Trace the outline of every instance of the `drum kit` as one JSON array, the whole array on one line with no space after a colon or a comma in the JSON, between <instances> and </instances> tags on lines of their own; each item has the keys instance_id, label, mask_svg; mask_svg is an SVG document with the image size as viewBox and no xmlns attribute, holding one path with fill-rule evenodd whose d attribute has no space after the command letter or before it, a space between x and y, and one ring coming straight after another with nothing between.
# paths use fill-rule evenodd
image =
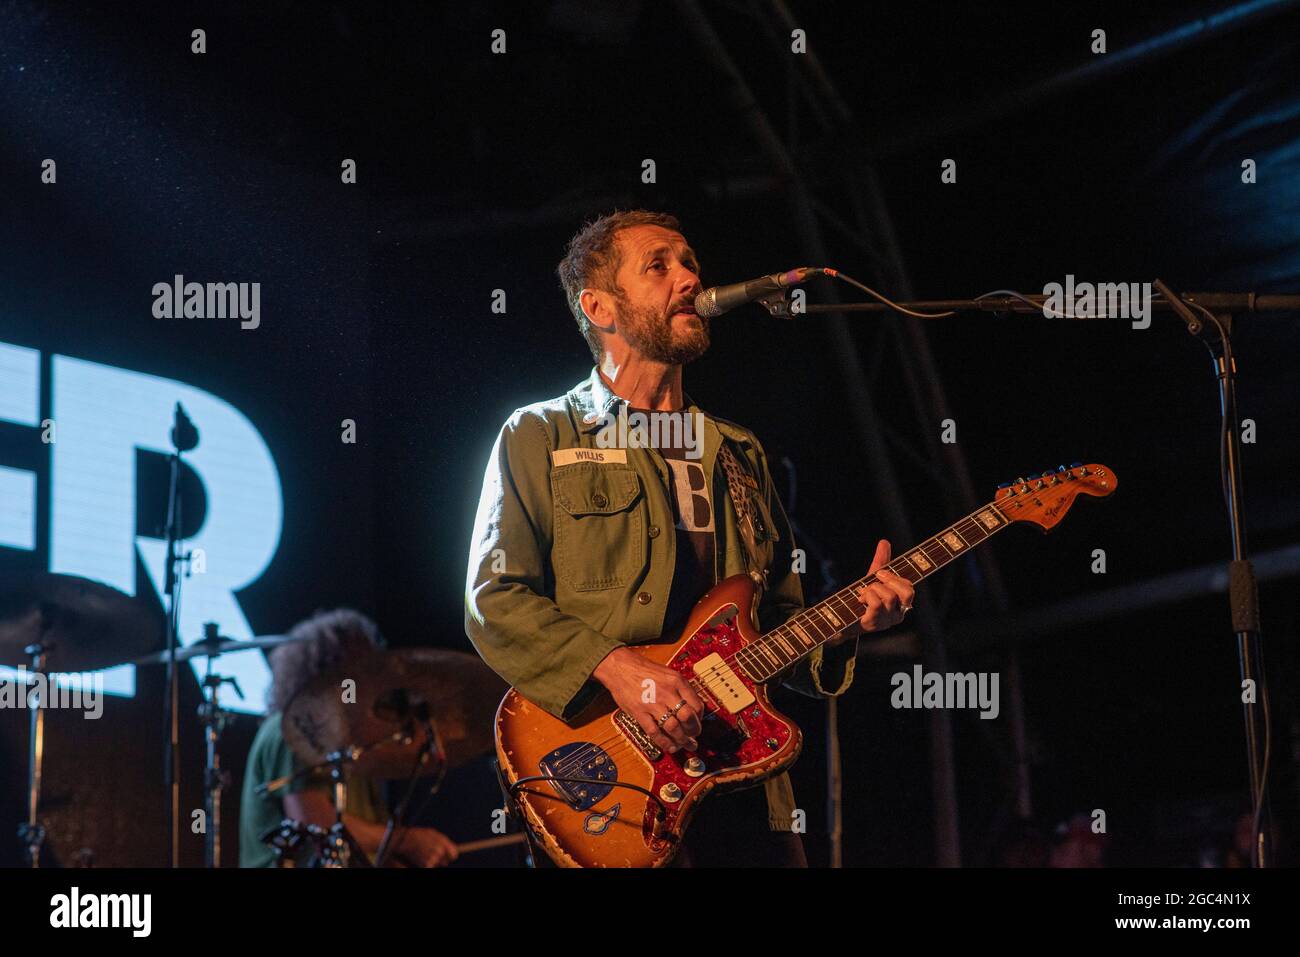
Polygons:
<instances>
[{"instance_id":1,"label":"drum kit","mask_svg":"<svg viewBox=\"0 0 1300 957\"><path fill-rule=\"evenodd\" d=\"M473 654L425 648L396 650L376 649L363 659L318 676L291 700L281 721L285 740L304 767L292 776L261 784L257 793L274 794L298 778L325 773L332 783L335 823L330 829L288 819L263 836L282 866L353 867L383 866L420 780L436 779L426 793L434 793L446 773L492 751L492 715L506 685ZM18 829L29 866L38 867L47 832L39 819L47 701L54 675L93 672L127 663L142 667L166 665L172 654L156 650L164 635L164 621L144 603L102 583L67 575L39 574L0 598L0 665L17 666L36 687L18 690L30 712L26 821ZM220 635L216 624L207 624L201 639L173 650L175 662L206 658L199 715L205 736L205 865L215 867L221 864L221 799L226 777L221 768L220 740L232 714L221 707L220 690L227 683L242 698L237 682L213 670L222 655L252 649L268 650L297 639L286 635L268 635L240 641ZM406 783L400 800L393 809L383 842L371 861L343 825L348 772ZM459 846L461 853L524 841L521 834L505 834Z\"/></svg>"}]
</instances>

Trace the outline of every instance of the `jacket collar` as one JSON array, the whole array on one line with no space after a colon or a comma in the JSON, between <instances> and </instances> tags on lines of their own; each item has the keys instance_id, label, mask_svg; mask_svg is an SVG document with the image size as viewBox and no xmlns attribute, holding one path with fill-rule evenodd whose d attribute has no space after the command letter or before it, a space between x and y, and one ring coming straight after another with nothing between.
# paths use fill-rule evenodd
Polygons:
<instances>
[{"instance_id":1,"label":"jacket collar","mask_svg":"<svg viewBox=\"0 0 1300 957\"><path fill-rule=\"evenodd\" d=\"M598 431L607 414L614 410L617 415L616 406L622 400L606 386L597 369L593 367L588 379L576 386L568 395L576 413L577 425L580 432L587 433Z\"/></svg>"},{"instance_id":2,"label":"jacket collar","mask_svg":"<svg viewBox=\"0 0 1300 957\"><path fill-rule=\"evenodd\" d=\"M626 402L610 390L594 366L587 380L577 385L569 394L569 399L575 410L578 430L583 434L598 431L608 414L618 415L620 403L625 406ZM697 406L688 394L683 393L687 412L706 414L706 422L714 424L720 433L735 442L747 444L751 441L749 433L727 421L710 416Z\"/></svg>"}]
</instances>

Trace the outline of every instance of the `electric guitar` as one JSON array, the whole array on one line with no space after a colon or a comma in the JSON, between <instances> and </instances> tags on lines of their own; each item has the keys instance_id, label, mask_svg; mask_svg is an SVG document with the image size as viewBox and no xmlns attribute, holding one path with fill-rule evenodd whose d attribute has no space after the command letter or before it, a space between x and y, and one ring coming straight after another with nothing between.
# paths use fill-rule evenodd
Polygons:
<instances>
[{"instance_id":1,"label":"electric guitar","mask_svg":"<svg viewBox=\"0 0 1300 957\"><path fill-rule=\"evenodd\" d=\"M559 866L658 867L671 862L698 803L713 790L735 790L755 785L789 767L798 756L803 741L799 727L771 707L764 685L822 644L849 629L864 611L855 594L875 576L864 577L760 637L754 625L757 593L749 576L737 575L718 583L694 606L678 641L631 647L650 660L683 673L706 706L696 752L665 753L604 691L570 723L562 722L511 689L498 707L495 731L499 770L538 843ZM886 567L915 584L1015 522L1031 522L1047 532L1062 520L1078 496L1108 497L1117 487L1115 474L1104 465L1077 465L1002 486L994 500L888 563Z\"/></svg>"}]
</instances>

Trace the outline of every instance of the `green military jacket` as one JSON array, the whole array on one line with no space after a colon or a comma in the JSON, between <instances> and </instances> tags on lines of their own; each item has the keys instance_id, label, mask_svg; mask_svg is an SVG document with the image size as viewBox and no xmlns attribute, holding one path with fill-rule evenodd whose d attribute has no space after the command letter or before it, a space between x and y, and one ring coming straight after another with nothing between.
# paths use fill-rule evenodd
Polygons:
<instances>
[{"instance_id":1,"label":"green military jacket","mask_svg":"<svg viewBox=\"0 0 1300 957\"><path fill-rule=\"evenodd\" d=\"M610 416L626 415L626 406L594 369L588 379L563 396L517 409L501 429L488 460L471 543L465 596L467 635L486 663L527 698L558 718L572 718L601 690L591 674L602 659L615 648L655 641L682 623L664 621L675 565L676 542L669 470L659 452L646 446L620 449L621 454L583 457L563 450L582 449L604 452L597 435ZM716 580L751 571L723 468L713 468L724 440L752 478L751 502L763 520L757 545L768 581L757 612L763 633L779 625L803 607L802 587L791 556L795 545L760 443L748 429L705 415L702 464L714 502ZM851 684L857 643L855 639L814 651L783 674L782 683L809 696L838 696ZM765 781L770 827L790 831L795 802L787 774ZM687 396L688 412L701 412Z\"/></svg>"}]
</instances>

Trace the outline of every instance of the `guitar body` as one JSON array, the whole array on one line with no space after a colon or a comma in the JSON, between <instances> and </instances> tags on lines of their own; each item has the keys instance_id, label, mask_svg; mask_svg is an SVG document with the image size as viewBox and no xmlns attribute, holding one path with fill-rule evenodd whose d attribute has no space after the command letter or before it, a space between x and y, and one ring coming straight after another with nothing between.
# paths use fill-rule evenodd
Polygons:
<instances>
[{"instance_id":1,"label":"guitar body","mask_svg":"<svg viewBox=\"0 0 1300 957\"><path fill-rule=\"evenodd\" d=\"M556 719L512 689L503 700L496 715L497 756L502 775L517 799L530 831L555 863L568 867L660 867L672 861L698 803L716 789L738 789L756 785L792 764L801 749L802 734L794 723L772 709L764 688L795 662L854 625L863 612L857 591L876 580L873 572L760 636L753 625L756 593L750 578L737 576L724 580L695 604L679 641L631 647L655 663L676 669L692 682L707 708L697 752L661 753L632 719L603 691L571 724ZM1059 524L1079 496L1107 497L1117 489L1116 475L1104 465L1078 463L1002 486L994 500L888 563L887 568L914 585L1017 521L1035 525L1045 532ZM677 702L660 701L664 712Z\"/></svg>"},{"instance_id":2,"label":"guitar body","mask_svg":"<svg viewBox=\"0 0 1300 957\"><path fill-rule=\"evenodd\" d=\"M671 862L698 803L716 789L733 790L756 785L791 765L799 754L803 739L797 725L771 708L763 684L755 684L739 669L720 662L760 637L752 624L755 589L743 574L721 581L696 604L678 642L631 647L652 661L677 670L708 690L700 693L708 706L696 752L660 753L603 692L569 724L554 717L511 689L500 704L496 718L497 757L508 786L533 775L584 777L585 782L530 781L519 787L519 803L531 833L558 865L570 867L660 867ZM631 787L613 786L614 782L635 785L659 797L658 801Z\"/></svg>"}]
</instances>

